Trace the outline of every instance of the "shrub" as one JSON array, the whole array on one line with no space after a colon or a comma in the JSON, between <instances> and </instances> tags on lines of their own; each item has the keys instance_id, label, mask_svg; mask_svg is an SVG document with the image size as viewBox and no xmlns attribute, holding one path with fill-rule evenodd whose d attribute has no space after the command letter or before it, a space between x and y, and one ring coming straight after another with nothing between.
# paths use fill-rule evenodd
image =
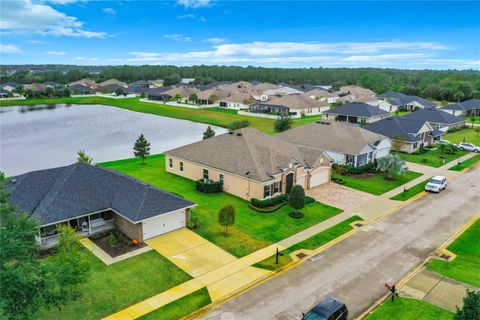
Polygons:
<instances>
[{"instance_id":1,"label":"shrub","mask_svg":"<svg viewBox=\"0 0 480 320\"><path fill-rule=\"evenodd\" d=\"M355 167L351 165L346 165L345 167L347 172L353 174L362 174L368 172L376 172L376 163L371 163L364 165Z\"/></svg>"},{"instance_id":2,"label":"shrub","mask_svg":"<svg viewBox=\"0 0 480 320\"><path fill-rule=\"evenodd\" d=\"M426 158L424 158L420 161L423 163L428 163L428 159Z\"/></svg>"},{"instance_id":3,"label":"shrub","mask_svg":"<svg viewBox=\"0 0 480 320\"><path fill-rule=\"evenodd\" d=\"M448 144L450 145L446 145L444 151L447 154L456 154L459 149L456 145L452 145Z\"/></svg>"},{"instance_id":4,"label":"shrub","mask_svg":"<svg viewBox=\"0 0 480 320\"><path fill-rule=\"evenodd\" d=\"M277 132L282 132L287 130L290 129L293 123L289 115L286 116L282 114L274 123L274 130Z\"/></svg>"},{"instance_id":5,"label":"shrub","mask_svg":"<svg viewBox=\"0 0 480 320\"><path fill-rule=\"evenodd\" d=\"M300 185L294 185L291 189L288 197L290 206L294 208L297 211L303 208L305 204L305 192L302 186Z\"/></svg>"},{"instance_id":6,"label":"shrub","mask_svg":"<svg viewBox=\"0 0 480 320\"><path fill-rule=\"evenodd\" d=\"M108 238L108 242L111 247L113 247L118 243L119 239L113 232L111 232Z\"/></svg>"},{"instance_id":7,"label":"shrub","mask_svg":"<svg viewBox=\"0 0 480 320\"><path fill-rule=\"evenodd\" d=\"M228 129L232 131L243 128L250 126L250 122L247 120L243 120L239 121L235 121L231 123L228 125Z\"/></svg>"},{"instance_id":8,"label":"shrub","mask_svg":"<svg viewBox=\"0 0 480 320\"><path fill-rule=\"evenodd\" d=\"M199 225L198 222L198 217L192 216L191 216L189 222L188 220L187 228L189 229L193 229L191 230L197 229Z\"/></svg>"},{"instance_id":9,"label":"shrub","mask_svg":"<svg viewBox=\"0 0 480 320\"><path fill-rule=\"evenodd\" d=\"M288 199L288 195L286 194L281 194L281 195L273 197L268 199L262 200L254 198L251 199L250 202L254 207L261 208L265 208L272 207L276 205L287 201Z\"/></svg>"},{"instance_id":10,"label":"shrub","mask_svg":"<svg viewBox=\"0 0 480 320\"><path fill-rule=\"evenodd\" d=\"M335 171L338 175L345 175L345 174L347 171L347 169L342 165L334 164L333 167Z\"/></svg>"},{"instance_id":11,"label":"shrub","mask_svg":"<svg viewBox=\"0 0 480 320\"><path fill-rule=\"evenodd\" d=\"M196 181L196 190L203 193L218 193L223 191L223 183L219 181L207 181L203 179L201 179Z\"/></svg>"},{"instance_id":12,"label":"shrub","mask_svg":"<svg viewBox=\"0 0 480 320\"><path fill-rule=\"evenodd\" d=\"M228 232L228 227L233 225L235 222L235 208L231 205L226 205L221 209L219 213L218 220L219 224L225 227L225 234L229 233Z\"/></svg>"},{"instance_id":13,"label":"shrub","mask_svg":"<svg viewBox=\"0 0 480 320\"><path fill-rule=\"evenodd\" d=\"M306 196L305 199L305 204L310 204L315 202L317 201L313 198L309 196Z\"/></svg>"}]
</instances>

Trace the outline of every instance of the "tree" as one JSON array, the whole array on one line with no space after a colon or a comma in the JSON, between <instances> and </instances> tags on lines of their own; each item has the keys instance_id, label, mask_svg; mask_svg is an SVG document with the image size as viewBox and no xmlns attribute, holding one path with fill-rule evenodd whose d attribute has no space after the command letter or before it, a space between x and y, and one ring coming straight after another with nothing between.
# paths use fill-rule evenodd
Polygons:
<instances>
[{"instance_id":1,"label":"tree","mask_svg":"<svg viewBox=\"0 0 480 320\"><path fill-rule=\"evenodd\" d=\"M84 150L79 150L77 153L78 156L77 159L78 162L88 164L92 164L93 158L87 155Z\"/></svg>"},{"instance_id":2,"label":"tree","mask_svg":"<svg viewBox=\"0 0 480 320\"><path fill-rule=\"evenodd\" d=\"M399 156L390 154L390 155L377 159L377 169L385 173L387 179L393 179L394 175L399 176L405 173L408 169L405 164L405 161L401 158Z\"/></svg>"},{"instance_id":3,"label":"tree","mask_svg":"<svg viewBox=\"0 0 480 320\"><path fill-rule=\"evenodd\" d=\"M300 185L294 185L291 189L288 197L289 203L290 206L295 209L295 210L298 214L298 211L304 207L305 203L305 192L302 186Z\"/></svg>"},{"instance_id":4,"label":"tree","mask_svg":"<svg viewBox=\"0 0 480 320\"><path fill-rule=\"evenodd\" d=\"M234 225L235 221L235 208L231 205L226 205L221 209L219 213L218 220L220 225L225 227L225 234L228 234L228 227Z\"/></svg>"},{"instance_id":5,"label":"tree","mask_svg":"<svg viewBox=\"0 0 480 320\"><path fill-rule=\"evenodd\" d=\"M0 286L2 290L0 297L0 319L30 319L37 310L42 307L55 307L59 308L69 300L75 297L73 293L77 285L85 279L89 269L88 260L84 257L85 251L81 250L75 232L69 230L69 237L64 237L60 234L60 245L52 257L48 259L39 259L39 248L36 238L39 226L38 222L9 204L8 197L4 185L0 183L0 237ZM0 174L0 180L4 176ZM75 244L76 249L72 249Z\"/></svg>"},{"instance_id":6,"label":"tree","mask_svg":"<svg viewBox=\"0 0 480 320\"><path fill-rule=\"evenodd\" d=\"M278 117L274 123L274 128L276 132L282 132L287 130L291 128L292 124L292 120L291 120L290 116L281 114L279 118Z\"/></svg>"},{"instance_id":7,"label":"tree","mask_svg":"<svg viewBox=\"0 0 480 320\"><path fill-rule=\"evenodd\" d=\"M458 102L463 101L465 97L465 94L463 92L459 91L454 94L454 99Z\"/></svg>"},{"instance_id":8,"label":"tree","mask_svg":"<svg viewBox=\"0 0 480 320\"><path fill-rule=\"evenodd\" d=\"M476 126L478 127L474 127L476 128L474 129L477 135L478 138L480 135L480 126Z\"/></svg>"},{"instance_id":9,"label":"tree","mask_svg":"<svg viewBox=\"0 0 480 320\"><path fill-rule=\"evenodd\" d=\"M440 95L440 86L437 84L429 84L423 91L422 93L425 98L427 98L438 99Z\"/></svg>"},{"instance_id":10,"label":"tree","mask_svg":"<svg viewBox=\"0 0 480 320\"><path fill-rule=\"evenodd\" d=\"M455 315L453 320L476 320L480 319L480 291L476 291L467 289L467 293L463 300L463 305L462 309L457 308L457 312Z\"/></svg>"},{"instance_id":11,"label":"tree","mask_svg":"<svg viewBox=\"0 0 480 320\"><path fill-rule=\"evenodd\" d=\"M474 124L476 120L476 116L472 115L470 116L468 116L468 120L472 123L472 129L474 126Z\"/></svg>"},{"instance_id":12,"label":"tree","mask_svg":"<svg viewBox=\"0 0 480 320\"><path fill-rule=\"evenodd\" d=\"M124 94L124 89L121 87L119 87L115 89L114 93L118 96L120 96Z\"/></svg>"},{"instance_id":13,"label":"tree","mask_svg":"<svg viewBox=\"0 0 480 320\"><path fill-rule=\"evenodd\" d=\"M133 150L134 148L134 153L135 157L138 157L142 159L142 164L145 164L145 159L150 153L150 144L145 138L143 134L141 134L139 138L136 140Z\"/></svg>"},{"instance_id":14,"label":"tree","mask_svg":"<svg viewBox=\"0 0 480 320\"><path fill-rule=\"evenodd\" d=\"M174 96L174 100L177 102L179 102L181 99L181 97L179 93L178 93Z\"/></svg>"},{"instance_id":15,"label":"tree","mask_svg":"<svg viewBox=\"0 0 480 320\"><path fill-rule=\"evenodd\" d=\"M194 102L198 100L198 97L196 93L192 93L189 97L189 101L193 101Z\"/></svg>"},{"instance_id":16,"label":"tree","mask_svg":"<svg viewBox=\"0 0 480 320\"><path fill-rule=\"evenodd\" d=\"M170 75L165 77L164 80L164 85L167 86L175 85L181 82L181 76L178 74L172 74Z\"/></svg>"},{"instance_id":17,"label":"tree","mask_svg":"<svg viewBox=\"0 0 480 320\"><path fill-rule=\"evenodd\" d=\"M203 134L203 140L214 137L215 135L215 131L210 127L212 126L208 126L206 130Z\"/></svg>"},{"instance_id":18,"label":"tree","mask_svg":"<svg viewBox=\"0 0 480 320\"><path fill-rule=\"evenodd\" d=\"M213 103L214 103L219 99L217 95L213 94L211 96L210 94L209 100Z\"/></svg>"}]
</instances>

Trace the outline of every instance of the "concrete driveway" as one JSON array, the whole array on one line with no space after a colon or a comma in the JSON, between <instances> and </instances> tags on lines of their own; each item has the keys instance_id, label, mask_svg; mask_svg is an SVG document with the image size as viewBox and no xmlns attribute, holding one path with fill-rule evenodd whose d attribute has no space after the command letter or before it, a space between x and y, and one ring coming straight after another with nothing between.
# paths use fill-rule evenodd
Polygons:
<instances>
[{"instance_id":1,"label":"concrete driveway","mask_svg":"<svg viewBox=\"0 0 480 320\"><path fill-rule=\"evenodd\" d=\"M314 198L318 201L341 209L346 210L352 209L359 206L364 203L370 200L377 198L377 196L364 192L341 185L333 182L328 183L320 186L306 191L307 195Z\"/></svg>"}]
</instances>

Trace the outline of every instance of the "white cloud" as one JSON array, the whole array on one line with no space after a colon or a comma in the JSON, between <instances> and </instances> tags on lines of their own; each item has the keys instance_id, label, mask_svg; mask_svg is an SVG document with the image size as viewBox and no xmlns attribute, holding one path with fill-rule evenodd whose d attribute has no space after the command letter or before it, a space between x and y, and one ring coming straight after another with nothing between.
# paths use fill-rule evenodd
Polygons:
<instances>
[{"instance_id":1,"label":"white cloud","mask_svg":"<svg viewBox=\"0 0 480 320\"><path fill-rule=\"evenodd\" d=\"M80 61L85 60L85 57L77 56L79 57L75 57L74 60Z\"/></svg>"},{"instance_id":2,"label":"white cloud","mask_svg":"<svg viewBox=\"0 0 480 320\"><path fill-rule=\"evenodd\" d=\"M194 14L186 14L184 15L180 15L176 17L179 19L195 19L196 17L196 15Z\"/></svg>"},{"instance_id":3,"label":"white cloud","mask_svg":"<svg viewBox=\"0 0 480 320\"><path fill-rule=\"evenodd\" d=\"M204 16L200 16L199 18L201 22L206 22L207 21L205 17Z\"/></svg>"},{"instance_id":4,"label":"white cloud","mask_svg":"<svg viewBox=\"0 0 480 320\"><path fill-rule=\"evenodd\" d=\"M53 4L66 5L78 2L84 2L87 0L49 0L45 2L48 2Z\"/></svg>"},{"instance_id":5,"label":"white cloud","mask_svg":"<svg viewBox=\"0 0 480 320\"><path fill-rule=\"evenodd\" d=\"M45 52L44 53L44 54L58 56L63 56L67 54L65 51L47 51Z\"/></svg>"},{"instance_id":6,"label":"white cloud","mask_svg":"<svg viewBox=\"0 0 480 320\"><path fill-rule=\"evenodd\" d=\"M175 40L176 41L189 42L193 39L191 37L180 35L182 34L170 34L166 35L163 35L164 38Z\"/></svg>"},{"instance_id":7,"label":"white cloud","mask_svg":"<svg viewBox=\"0 0 480 320\"><path fill-rule=\"evenodd\" d=\"M47 42L40 40L28 40L25 42L32 44L43 44L47 43Z\"/></svg>"},{"instance_id":8,"label":"white cloud","mask_svg":"<svg viewBox=\"0 0 480 320\"><path fill-rule=\"evenodd\" d=\"M117 11L112 8L105 8L101 10L103 11L103 12L107 14L114 15L118 14L117 13Z\"/></svg>"},{"instance_id":9,"label":"white cloud","mask_svg":"<svg viewBox=\"0 0 480 320\"><path fill-rule=\"evenodd\" d=\"M15 1L8 1L2 2L2 10L0 10L0 27L2 31L14 32L21 34L29 34L33 32L44 35L80 37L92 38L97 37L102 37L106 36L106 32L101 32L91 31L84 29L83 22L79 21L76 17L68 16L48 5L41 3L34 3L30 0L17 0Z\"/></svg>"},{"instance_id":10,"label":"white cloud","mask_svg":"<svg viewBox=\"0 0 480 320\"><path fill-rule=\"evenodd\" d=\"M177 0L177 4L181 5L187 8L196 8L205 7L211 4L212 1L210 0Z\"/></svg>"},{"instance_id":11,"label":"white cloud","mask_svg":"<svg viewBox=\"0 0 480 320\"><path fill-rule=\"evenodd\" d=\"M0 44L0 53L3 54L13 54L22 53L23 51L17 46L13 44Z\"/></svg>"},{"instance_id":12,"label":"white cloud","mask_svg":"<svg viewBox=\"0 0 480 320\"><path fill-rule=\"evenodd\" d=\"M214 38L210 38L204 39L204 41L212 44L219 44L224 43L228 41L226 38L212 37Z\"/></svg>"}]
</instances>

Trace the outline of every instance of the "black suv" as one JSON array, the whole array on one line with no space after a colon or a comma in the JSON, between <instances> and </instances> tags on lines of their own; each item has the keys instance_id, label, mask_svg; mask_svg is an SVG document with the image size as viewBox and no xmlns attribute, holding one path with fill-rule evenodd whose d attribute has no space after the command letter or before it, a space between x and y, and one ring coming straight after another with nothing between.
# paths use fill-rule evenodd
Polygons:
<instances>
[{"instance_id":1,"label":"black suv","mask_svg":"<svg viewBox=\"0 0 480 320\"><path fill-rule=\"evenodd\" d=\"M310 311L303 315L302 319L307 320L347 320L348 316L348 310L345 304L340 300L336 298L332 297L328 297L313 308Z\"/></svg>"}]
</instances>

